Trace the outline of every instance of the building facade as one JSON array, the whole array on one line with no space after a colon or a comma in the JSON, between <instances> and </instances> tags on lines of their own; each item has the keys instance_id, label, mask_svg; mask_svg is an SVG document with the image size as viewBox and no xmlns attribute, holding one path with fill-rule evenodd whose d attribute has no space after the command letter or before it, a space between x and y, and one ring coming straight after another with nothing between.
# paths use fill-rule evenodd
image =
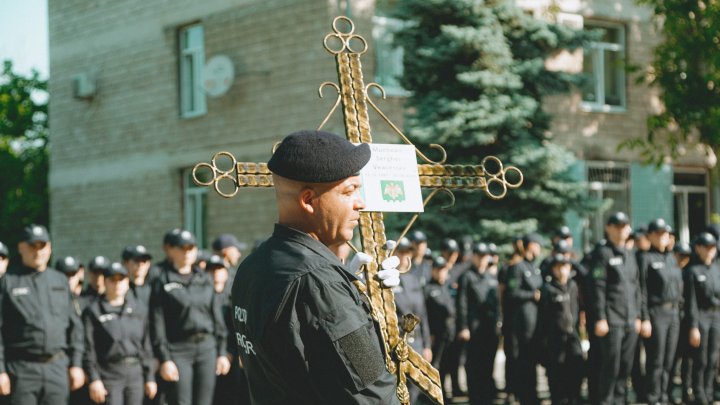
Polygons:
<instances>
[{"instance_id":1,"label":"building facade","mask_svg":"<svg viewBox=\"0 0 720 405\"><path fill-rule=\"evenodd\" d=\"M273 145L289 132L318 126L332 106L336 95L327 92L322 100L317 95L320 83L337 80L334 58L323 50L322 42L335 15L351 15L359 34L370 40L371 52L363 56L365 81L383 84L389 98L378 103L397 125L402 126L402 102L407 93L396 82L402 71L402 50L392 46L391 35L400 23L387 17L373 1L327 0L225 0L154 2L140 1L49 0L51 166L50 170L51 226L55 252L86 258L100 253L116 259L124 245L143 242L156 256L161 254L160 244L163 233L179 226L195 231L202 246L207 247L216 233L231 232L250 244L269 235L276 217L272 190L242 190L232 199L222 199L210 188L196 186L191 180L191 169L197 162L208 162L216 151L227 150L241 161L267 162ZM633 0L614 1L560 2L559 22L606 30L606 35L587 54L563 63L593 74L593 85L570 96L549 101L545 107L555 115L553 131L556 140L572 149L579 161L573 169L578 178L589 182L591 194L614 200L614 208L628 210L637 225L658 216L666 217L683 233L692 234L707 222L712 209L708 173L713 158L692 149L678 164L659 168L643 166L635 152L615 149L623 139L644 134L646 117L658 109L657 92L636 84L623 67L629 64L647 66L656 38L648 9L635 6ZM230 89L222 93L210 88L207 71L217 58L231 61ZM567 217L586 241L596 238L603 217L584 219ZM371 115L375 140L393 142L391 131ZM545 19L549 5L529 0L523 8ZM326 125L329 130L343 132L339 110Z\"/></svg>"}]
</instances>

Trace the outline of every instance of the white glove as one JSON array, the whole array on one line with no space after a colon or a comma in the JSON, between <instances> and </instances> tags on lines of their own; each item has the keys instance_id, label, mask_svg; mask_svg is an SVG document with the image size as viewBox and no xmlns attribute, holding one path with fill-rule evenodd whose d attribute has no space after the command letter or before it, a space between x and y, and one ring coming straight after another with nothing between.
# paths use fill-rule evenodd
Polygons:
<instances>
[{"instance_id":1,"label":"white glove","mask_svg":"<svg viewBox=\"0 0 720 405\"><path fill-rule=\"evenodd\" d=\"M363 265L371 263L373 260L372 256L367 254L363 252L358 252L352 259L347 266L351 273L356 274L360 271L360 269Z\"/></svg>"},{"instance_id":2,"label":"white glove","mask_svg":"<svg viewBox=\"0 0 720 405\"><path fill-rule=\"evenodd\" d=\"M382 286L386 288L390 288L398 286L400 283L400 273L397 268L400 263L400 259L396 256L391 256L383 261L381 264L381 269L377 274L377 278L381 280Z\"/></svg>"}]
</instances>

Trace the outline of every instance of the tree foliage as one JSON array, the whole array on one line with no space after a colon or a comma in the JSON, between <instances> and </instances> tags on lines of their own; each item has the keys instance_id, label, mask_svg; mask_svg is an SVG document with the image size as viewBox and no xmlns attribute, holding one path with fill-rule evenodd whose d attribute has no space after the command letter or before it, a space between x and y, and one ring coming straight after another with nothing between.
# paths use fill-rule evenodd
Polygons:
<instances>
[{"instance_id":1,"label":"tree foliage","mask_svg":"<svg viewBox=\"0 0 720 405\"><path fill-rule=\"evenodd\" d=\"M699 141L716 151L720 150L720 2L712 0L702 1L660 0L638 0L642 4L647 4L653 8L656 23L661 27L662 41L654 50L654 57L649 71L640 80L661 87L661 99L664 105L664 112L648 117L648 133L646 137L629 141L624 145L641 149L646 159L659 164L668 156L677 157L683 145Z\"/></svg>"},{"instance_id":2,"label":"tree foliage","mask_svg":"<svg viewBox=\"0 0 720 405\"><path fill-rule=\"evenodd\" d=\"M507 164L517 165L525 174L525 182L520 189L510 190L504 200L494 201L475 193L459 193L456 204L450 211L440 212L431 206L420 218L418 226L437 236L458 236L462 234L503 242L520 233L538 230L546 233L562 224L567 210L585 212L598 205L588 201L584 185L571 176L568 170L574 161L572 153L553 142L549 132L551 117L541 108L545 96L567 92L582 80L581 76L546 69L546 60L561 50L580 48L589 38L587 34L529 16L509 1L494 0L399 0L394 15L409 23L395 38L405 51L403 85L411 93L406 104L409 109L405 130L422 150L434 142L444 146L452 163L479 163L484 156L495 155Z\"/></svg>"},{"instance_id":3,"label":"tree foliage","mask_svg":"<svg viewBox=\"0 0 720 405\"><path fill-rule=\"evenodd\" d=\"M12 247L16 245L22 227L31 222L47 224L49 219L47 174L48 169L47 139L48 135L47 82L40 79L38 72L25 76L13 72L13 67L11 61L4 61L0 78L0 240Z\"/></svg>"}]
</instances>

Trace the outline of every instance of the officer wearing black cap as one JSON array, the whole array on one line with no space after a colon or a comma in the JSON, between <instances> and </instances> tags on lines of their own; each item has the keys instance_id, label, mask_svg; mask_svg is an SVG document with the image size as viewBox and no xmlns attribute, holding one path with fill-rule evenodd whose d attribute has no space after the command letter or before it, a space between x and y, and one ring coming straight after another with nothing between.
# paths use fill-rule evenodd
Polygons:
<instances>
[{"instance_id":1,"label":"officer wearing black cap","mask_svg":"<svg viewBox=\"0 0 720 405\"><path fill-rule=\"evenodd\" d=\"M575 404L579 401L582 377L583 355L578 329L579 321L579 290L577 285L571 277L572 267L572 260L562 254L555 254L550 263L551 278L545 282L542 289L538 317L538 336L540 345L538 349L547 372L548 382L553 404Z\"/></svg>"},{"instance_id":2,"label":"officer wearing black cap","mask_svg":"<svg viewBox=\"0 0 720 405\"><path fill-rule=\"evenodd\" d=\"M444 238L440 246L441 256L446 260L450 269L448 277L448 284L450 289L451 297L456 300L458 285L458 279L461 273L468 268L467 264L461 263L458 265L457 261L460 254L460 247L456 240L452 238ZM454 342L448 349L446 353L451 370L452 396L457 397L466 396L467 392L463 391L459 384L460 379L458 373L460 368L464 366L463 361L466 359L464 355L465 351L466 341L459 340L456 335Z\"/></svg>"},{"instance_id":3,"label":"officer wearing black cap","mask_svg":"<svg viewBox=\"0 0 720 405\"><path fill-rule=\"evenodd\" d=\"M541 297L541 289L543 282L540 270L535 263L540 253L542 245L542 239L539 235L532 233L524 236L522 241L524 246L523 259L514 265L508 268L506 293L513 309L512 329L511 334L514 362L515 382L522 382L517 388L518 401L522 404L538 404L537 392L535 383L537 379L536 368L537 360L536 356L537 352L533 344L533 339L536 331L538 303Z\"/></svg>"},{"instance_id":4,"label":"officer wearing black cap","mask_svg":"<svg viewBox=\"0 0 720 405\"><path fill-rule=\"evenodd\" d=\"M596 342L599 347L599 374L597 378L597 398L593 402L601 404L616 404L625 402L625 385L631 369L641 323L643 301L638 267L634 254L626 249L625 243L630 233L629 218L625 213L615 212L608 218L605 229L607 239L597 246L592 254L589 268L592 275L593 301L589 306L590 317L595 323L591 329L597 338Z\"/></svg>"},{"instance_id":5,"label":"officer wearing black cap","mask_svg":"<svg viewBox=\"0 0 720 405\"><path fill-rule=\"evenodd\" d=\"M468 392L472 404L491 404L496 390L493 377L493 367L499 339L498 329L499 313L499 303L497 295L498 280L487 272L492 257L486 243L478 243L473 246L473 254L471 258L471 267L460 276L456 302L458 339L467 342L465 367L467 375Z\"/></svg>"},{"instance_id":6,"label":"officer wearing black cap","mask_svg":"<svg viewBox=\"0 0 720 405\"><path fill-rule=\"evenodd\" d=\"M409 234L408 238L411 242L413 247L412 268L412 272L417 275L426 280L429 280L432 263L432 257L427 255L431 252L428 246L427 234L420 230L416 230Z\"/></svg>"},{"instance_id":7,"label":"officer wearing black cap","mask_svg":"<svg viewBox=\"0 0 720 405\"><path fill-rule=\"evenodd\" d=\"M212 402L216 375L224 375L229 371L230 365L226 353L226 344L227 332L222 314L221 299L215 292L213 281L205 272L194 266L197 255L197 245L194 235L186 229L174 234L168 239L166 252L168 259L157 278L153 279L150 301L151 339L160 364L160 377L169 383L166 390L168 405L195 403L208 405Z\"/></svg>"},{"instance_id":8,"label":"officer wearing black cap","mask_svg":"<svg viewBox=\"0 0 720 405\"><path fill-rule=\"evenodd\" d=\"M439 372L441 382L450 371L448 359L444 354L455 338L455 300L451 297L447 282L449 268L444 258L438 257L433 261L430 281L425 287L426 305L432 345L432 364Z\"/></svg>"},{"instance_id":9,"label":"officer wearing black cap","mask_svg":"<svg viewBox=\"0 0 720 405\"><path fill-rule=\"evenodd\" d=\"M152 398L157 394L157 386L154 380L153 359L149 336L148 311L144 305L137 302L129 292L130 285L127 271L120 263L114 262L105 268L104 277L106 292L88 306L83 313L83 322L85 330L85 353L83 362L89 383L89 394L93 402L122 405L141 405L145 394Z\"/></svg>"},{"instance_id":10,"label":"officer wearing black cap","mask_svg":"<svg viewBox=\"0 0 720 405\"><path fill-rule=\"evenodd\" d=\"M336 135L319 131L302 131L287 135L267 164L273 175L279 218L272 236L251 253L240 265L233 285L232 294L235 329L240 355L247 376L253 404L398 404L394 377L387 370L378 326L374 323L369 302L358 292L354 284L359 281L355 274L341 263L334 252L352 237L364 204L358 193L361 184L357 174L371 158L368 144L355 145ZM398 286L397 256L385 260L378 276L386 287Z\"/></svg>"},{"instance_id":11,"label":"officer wearing black cap","mask_svg":"<svg viewBox=\"0 0 720 405\"><path fill-rule=\"evenodd\" d=\"M124 248L121 254L122 264L127 271L130 283L130 293L138 303L148 307L150 298L151 286L148 280L152 257L144 245L129 245Z\"/></svg>"},{"instance_id":12,"label":"officer wearing black cap","mask_svg":"<svg viewBox=\"0 0 720 405\"><path fill-rule=\"evenodd\" d=\"M81 367L83 351L82 324L73 306L66 276L47 266L52 250L48 232L44 226L32 224L24 229L17 247L22 261L0 279L0 395L9 395L11 404L62 404L67 402L69 391L77 389L83 384L85 377Z\"/></svg>"},{"instance_id":13,"label":"officer wearing black cap","mask_svg":"<svg viewBox=\"0 0 720 405\"><path fill-rule=\"evenodd\" d=\"M412 254L412 243L406 238L401 238L397 243L395 254L399 259L399 263L398 270L404 273L400 277L400 284L392 288L395 297L396 311L399 320L406 314L413 314L419 317L421 320L417 327L407 335L407 341L412 348L417 352L423 355L426 360L431 361L432 357L430 330L425 302L425 297L421 283L421 279L410 272L404 272L409 269L405 266L410 266ZM415 403L419 397L420 393L419 389L413 384L408 387L410 394L410 403Z\"/></svg>"},{"instance_id":14,"label":"officer wearing black cap","mask_svg":"<svg viewBox=\"0 0 720 405\"><path fill-rule=\"evenodd\" d=\"M9 264L9 250L7 246L2 242L0 242L0 277L4 275L6 272L7 268Z\"/></svg>"},{"instance_id":15,"label":"officer wearing black cap","mask_svg":"<svg viewBox=\"0 0 720 405\"><path fill-rule=\"evenodd\" d=\"M539 268L540 268L542 277L545 282L549 282L552 278L552 264L554 261L556 255L561 255L569 259L570 259L572 252L571 247L566 240L561 239L555 242L552 248L551 254L546 257L540 264Z\"/></svg>"},{"instance_id":16,"label":"officer wearing black cap","mask_svg":"<svg viewBox=\"0 0 720 405\"><path fill-rule=\"evenodd\" d=\"M650 222L647 229L647 235L651 245L650 249L644 254L640 256L639 269L643 279L649 319L651 324L651 332L645 343L646 355L646 385L648 402L652 404L659 403L669 403L671 386L670 381L673 362L679 334L680 320L680 307L682 302L683 286L682 274L669 247L670 240L669 235L671 228L663 219L657 219Z\"/></svg>"},{"instance_id":17,"label":"officer wearing black cap","mask_svg":"<svg viewBox=\"0 0 720 405\"><path fill-rule=\"evenodd\" d=\"M514 365L516 353L513 346L513 325L514 313L512 303L507 292L508 271L514 265L523 260L524 255L523 236L516 236L512 242L513 253L498 271L498 294L500 303L502 320L503 349L505 356L505 379L506 383L505 390L508 396L507 403L513 402L516 393L516 389Z\"/></svg>"},{"instance_id":18,"label":"officer wearing black cap","mask_svg":"<svg viewBox=\"0 0 720 405\"><path fill-rule=\"evenodd\" d=\"M238 241L234 234L221 234L213 241L212 245L213 251L225 261L225 266L230 273L230 283L231 283L238 265L242 256L242 251L246 249L247 245Z\"/></svg>"},{"instance_id":19,"label":"officer wearing black cap","mask_svg":"<svg viewBox=\"0 0 720 405\"><path fill-rule=\"evenodd\" d=\"M64 274L67 278L70 291L73 297L73 302L76 307L79 316L81 313L78 298L81 291L83 282L81 269L81 265L73 256L65 256L58 259L55 264L55 269Z\"/></svg>"},{"instance_id":20,"label":"officer wearing black cap","mask_svg":"<svg viewBox=\"0 0 720 405\"><path fill-rule=\"evenodd\" d=\"M103 256L94 256L88 263L88 275L87 273L88 282L85 288L80 295L80 305L83 310L98 297L103 294L105 290L104 281L104 274L111 263L107 257Z\"/></svg>"},{"instance_id":21,"label":"officer wearing black cap","mask_svg":"<svg viewBox=\"0 0 720 405\"><path fill-rule=\"evenodd\" d=\"M685 314L690 329L689 336L681 337L689 340L690 347L695 348L693 352L692 375L692 390L697 404L713 404L713 386L717 370L717 365L720 348L720 268L716 262L717 248L717 241L711 233L703 232L697 236L694 242L694 254L688 266L685 283Z\"/></svg>"}]
</instances>

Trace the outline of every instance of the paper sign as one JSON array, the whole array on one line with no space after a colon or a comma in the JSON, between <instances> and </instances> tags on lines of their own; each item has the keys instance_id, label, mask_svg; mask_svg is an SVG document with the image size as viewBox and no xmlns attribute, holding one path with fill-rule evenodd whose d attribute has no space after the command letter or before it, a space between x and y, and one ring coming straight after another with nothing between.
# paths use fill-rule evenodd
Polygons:
<instances>
[{"instance_id":1,"label":"paper sign","mask_svg":"<svg viewBox=\"0 0 720 405\"><path fill-rule=\"evenodd\" d=\"M360 172L362 183L361 193L366 205L363 211L380 212L423 212L423 203L418 173L417 164L414 145L382 144L370 144L371 152L371 158L369 162Z\"/></svg>"}]
</instances>

